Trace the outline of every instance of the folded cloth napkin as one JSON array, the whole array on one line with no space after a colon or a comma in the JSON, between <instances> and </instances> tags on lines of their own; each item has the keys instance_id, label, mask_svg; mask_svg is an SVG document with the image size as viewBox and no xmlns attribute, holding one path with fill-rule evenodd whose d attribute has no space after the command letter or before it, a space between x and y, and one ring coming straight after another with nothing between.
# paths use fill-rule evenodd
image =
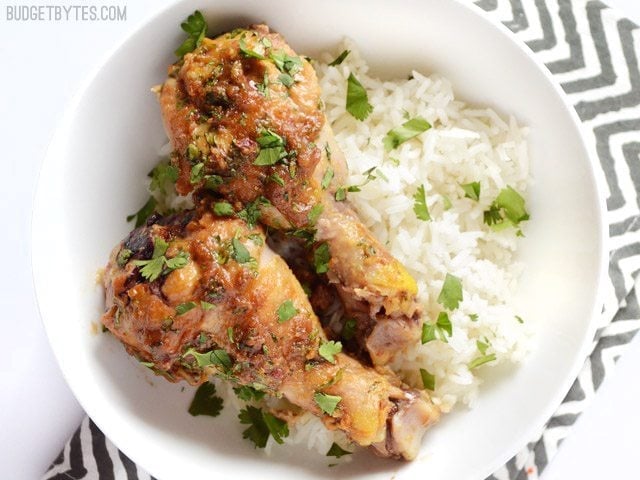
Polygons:
<instances>
[{"instance_id":1,"label":"folded cloth napkin","mask_svg":"<svg viewBox=\"0 0 640 480\"><path fill-rule=\"evenodd\" d=\"M591 354L563 402L542 431L519 453L489 478L493 480L535 480L554 455L560 443L601 384L610 367L603 358L618 357L640 326L640 313L637 288L633 289L640 262L640 74L638 67L639 42L633 40L638 26L598 1L567 0L478 0L476 4L494 18L501 21L543 61L568 95L584 125L589 142L593 142L608 186L607 202L610 243L609 283L601 320ZM109 441L89 418L85 419L43 478L48 480L97 479L131 480L153 478L129 459Z\"/></svg>"}]
</instances>

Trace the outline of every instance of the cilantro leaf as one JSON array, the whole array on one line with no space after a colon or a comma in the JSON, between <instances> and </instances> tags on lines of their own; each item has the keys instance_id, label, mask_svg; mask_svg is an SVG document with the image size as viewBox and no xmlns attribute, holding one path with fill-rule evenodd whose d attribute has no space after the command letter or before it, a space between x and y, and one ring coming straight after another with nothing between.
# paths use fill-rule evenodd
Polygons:
<instances>
[{"instance_id":1,"label":"cilantro leaf","mask_svg":"<svg viewBox=\"0 0 640 480\"><path fill-rule=\"evenodd\" d=\"M194 348L190 348L181 356L184 358L190 355L194 357L198 366L201 367L205 367L210 365L214 365L222 367L223 371L227 372L232 367L233 363L227 352L221 349L216 349L203 353L197 352Z\"/></svg>"},{"instance_id":2,"label":"cilantro leaf","mask_svg":"<svg viewBox=\"0 0 640 480\"><path fill-rule=\"evenodd\" d=\"M435 324L423 323L421 341L423 345L434 340L438 340L448 343L447 336L452 336L452 325L446 312L440 312Z\"/></svg>"},{"instance_id":3,"label":"cilantro leaf","mask_svg":"<svg viewBox=\"0 0 640 480\"><path fill-rule=\"evenodd\" d=\"M233 390L237 397L243 401L260 400L265 396L265 392L249 386L244 385L239 387L234 387Z\"/></svg>"},{"instance_id":4,"label":"cilantro leaf","mask_svg":"<svg viewBox=\"0 0 640 480\"><path fill-rule=\"evenodd\" d=\"M433 391L435 390L435 375L429 373L426 369L420 368L420 373L423 385L425 389Z\"/></svg>"},{"instance_id":5,"label":"cilantro leaf","mask_svg":"<svg viewBox=\"0 0 640 480\"><path fill-rule=\"evenodd\" d=\"M432 219L429 213L428 207L426 203L426 197L424 185L419 185L417 192L413 196L414 200L414 204L413 209L416 216L419 220L428 221Z\"/></svg>"},{"instance_id":6,"label":"cilantro leaf","mask_svg":"<svg viewBox=\"0 0 640 480\"><path fill-rule=\"evenodd\" d=\"M213 210L216 216L232 216L235 212L231 204L227 202L215 202L213 206Z\"/></svg>"},{"instance_id":7,"label":"cilantro leaf","mask_svg":"<svg viewBox=\"0 0 640 480\"><path fill-rule=\"evenodd\" d=\"M344 201L346 198L346 192L347 192L346 188L341 186L336 191L335 196L335 200L338 201Z\"/></svg>"},{"instance_id":8,"label":"cilantro leaf","mask_svg":"<svg viewBox=\"0 0 640 480\"><path fill-rule=\"evenodd\" d=\"M163 256L149 260L138 260L134 261L134 264L141 267L140 269L140 273L142 277L151 282L155 281L161 274L163 270L165 260Z\"/></svg>"},{"instance_id":9,"label":"cilantro leaf","mask_svg":"<svg viewBox=\"0 0 640 480\"><path fill-rule=\"evenodd\" d=\"M206 311L211 309L214 308L215 305L211 303L204 301L200 301L200 305L202 309Z\"/></svg>"},{"instance_id":10,"label":"cilantro leaf","mask_svg":"<svg viewBox=\"0 0 640 480\"><path fill-rule=\"evenodd\" d=\"M321 189L326 190L329 186L334 176L334 171L330 166L325 172L321 181Z\"/></svg>"},{"instance_id":11,"label":"cilantro leaf","mask_svg":"<svg viewBox=\"0 0 640 480\"><path fill-rule=\"evenodd\" d=\"M242 36L239 41L239 48L242 55L248 58L256 58L254 59L264 60L266 57L262 54L256 51L249 48L246 44L244 36Z\"/></svg>"},{"instance_id":12,"label":"cilantro leaf","mask_svg":"<svg viewBox=\"0 0 640 480\"><path fill-rule=\"evenodd\" d=\"M253 228L258 221L261 215L260 207L263 205L268 205L270 204L269 200L262 196L260 196L255 200L246 204L244 209L238 212L237 216L242 219L246 222L249 228Z\"/></svg>"},{"instance_id":13,"label":"cilantro leaf","mask_svg":"<svg viewBox=\"0 0 640 480\"><path fill-rule=\"evenodd\" d=\"M145 223L148 218L155 210L157 203L154 197L150 197L147 201L137 212L126 217L126 221L129 222L135 219L135 228L137 228L145 224Z\"/></svg>"},{"instance_id":14,"label":"cilantro leaf","mask_svg":"<svg viewBox=\"0 0 640 480\"><path fill-rule=\"evenodd\" d=\"M311 208L307 215L308 221L311 226L315 225L319 217L323 211L323 205L319 203L318 203Z\"/></svg>"},{"instance_id":15,"label":"cilantro leaf","mask_svg":"<svg viewBox=\"0 0 640 480\"><path fill-rule=\"evenodd\" d=\"M330 66L336 66L341 64L351 52L349 51L351 50L344 50L331 62L327 65Z\"/></svg>"},{"instance_id":16,"label":"cilantro leaf","mask_svg":"<svg viewBox=\"0 0 640 480\"><path fill-rule=\"evenodd\" d=\"M186 32L189 36L174 52L177 57L182 58L185 54L190 52L199 46L206 34L207 26L205 19L200 11L197 10L187 18L181 25L182 30Z\"/></svg>"},{"instance_id":17,"label":"cilantro leaf","mask_svg":"<svg viewBox=\"0 0 640 480\"><path fill-rule=\"evenodd\" d=\"M468 368L470 369L474 369L480 366L485 364L496 360L496 355L494 353L487 355L483 355L474 359L468 364Z\"/></svg>"},{"instance_id":18,"label":"cilantro leaf","mask_svg":"<svg viewBox=\"0 0 640 480\"><path fill-rule=\"evenodd\" d=\"M524 199L516 190L509 186L505 187L507 188L502 189L488 210L484 211L484 222L495 230L499 231L510 226L518 226L520 222L528 220L530 218L528 213L525 208L525 203ZM522 235L519 229L517 234Z\"/></svg>"},{"instance_id":19,"label":"cilantro leaf","mask_svg":"<svg viewBox=\"0 0 640 480\"><path fill-rule=\"evenodd\" d=\"M179 176L179 171L177 167L167 163L160 163L150 172L149 176L151 180L149 188L152 191L165 191L167 186L175 183Z\"/></svg>"},{"instance_id":20,"label":"cilantro leaf","mask_svg":"<svg viewBox=\"0 0 640 480\"><path fill-rule=\"evenodd\" d=\"M176 306L176 314L179 315L183 315L197 306L195 302L191 301L191 302L182 303Z\"/></svg>"},{"instance_id":21,"label":"cilantro leaf","mask_svg":"<svg viewBox=\"0 0 640 480\"><path fill-rule=\"evenodd\" d=\"M480 340L476 340L476 345L478 349L479 352L483 355L485 355L487 350L489 346L489 344L481 341Z\"/></svg>"},{"instance_id":22,"label":"cilantro leaf","mask_svg":"<svg viewBox=\"0 0 640 480\"><path fill-rule=\"evenodd\" d=\"M334 356L342 351L342 346L341 342L329 341L321 344L318 350L319 355L329 362L335 365L335 360Z\"/></svg>"},{"instance_id":23,"label":"cilantro leaf","mask_svg":"<svg viewBox=\"0 0 640 480\"><path fill-rule=\"evenodd\" d=\"M460 185L465 193L465 198L469 198L473 200L478 201L480 196L481 186L479 182L473 182L469 183Z\"/></svg>"},{"instance_id":24,"label":"cilantro leaf","mask_svg":"<svg viewBox=\"0 0 640 480\"><path fill-rule=\"evenodd\" d=\"M124 248L122 248L119 252L116 259L117 265L121 267L124 267L133 253L130 249Z\"/></svg>"},{"instance_id":25,"label":"cilantro leaf","mask_svg":"<svg viewBox=\"0 0 640 480\"><path fill-rule=\"evenodd\" d=\"M298 314L299 312L295 307L291 300L287 300L279 306L277 310L278 320L279 323L283 323L289 320Z\"/></svg>"},{"instance_id":26,"label":"cilantro leaf","mask_svg":"<svg viewBox=\"0 0 640 480\"><path fill-rule=\"evenodd\" d=\"M288 425L285 421L281 420L269 413L265 412L258 408L252 406L248 406L241 410L238 416L241 424L251 425L243 433L243 438L248 439L253 442L256 448L265 448L270 433L278 444L282 444L284 439L289 435Z\"/></svg>"},{"instance_id":27,"label":"cilantro leaf","mask_svg":"<svg viewBox=\"0 0 640 480\"><path fill-rule=\"evenodd\" d=\"M273 165L286 157L288 153L285 149L285 143L283 138L271 130L264 129L259 132L256 140L260 148L258 155L252 164L262 166L268 166Z\"/></svg>"},{"instance_id":28,"label":"cilantro leaf","mask_svg":"<svg viewBox=\"0 0 640 480\"><path fill-rule=\"evenodd\" d=\"M285 87L290 88L295 82L294 78L290 75L285 73L278 75L278 79Z\"/></svg>"},{"instance_id":29,"label":"cilantro leaf","mask_svg":"<svg viewBox=\"0 0 640 480\"><path fill-rule=\"evenodd\" d=\"M214 384L206 382L197 389L188 411L193 416L205 415L215 417L219 415L223 407L223 399L216 395L216 388Z\"/></svg>"},{"instance_id":30,"label":"cilantro leaf","mask_svg":"<svg viewBox=\"0 0 640 480\"><path fill-rule=\"evenodd\" d=\"M431 128L431 124L423 118L418 116L405 122L400 126L389 131L383 139L383 144L386 151L390 151L396 148L403 143L426 131Z\"/></svg>"},{"instance_id":31,"label":"cilantro leaf","mask_svg":"<svg viewBox=\"0 0 640 480\"><path fill-rule=\"evenodd\" d=\"M347 85L346 110L355 118L361 121L366 119L373 110L373 106L369 103L367 91L352 73L348 77Z\"/></svg>"},{"instance_id":32,"label":"cilantro leaf","mask_svg":"<svg viewBox=\"0 0 640 480\"><path fill-rule=\"evenodd\" d=\"M351 455L353 452L345 450L336 443L334 442L326 454L326 456L332 456L337 458L341 458L343 456L347 455Z\"/></svg>"},{"instance_id":33,"label":"cilantro leaf","mask_svg":"<svg viewBox=\"0 0 640 480\"><path fill-rule=\"evenodd\" d=\"M286 74L293 75L302 69L302 59L299 57L290 56L282 50L272 51L269 56L272 60L276 66L281 72Z\"/></svg>"},{"instance_id":34,"label":"cilantro leaf","mask_svg":"<svg viewBox=\"0 0 640 480\"><path fill-rule=\"evenodd\" d=\"M254 260L247 249L235 236L232 240L232 256L237 262L241 264L250 262Z\"/></svg>"},{"instance_id":35,"label":"cilantro leaf","mask_svg":"<svg viewBox=\"0 0 640 480\"><path fill-rule=\"evenodd\" d=\"M437 302L443 305L447 310L455 310L463 299L462 283L459 278L447 273L440 293L437 299Z\"/></svg>"},{"instance_id":36,"label":"cilantro leaf","mask_svg":"<svg viewBox=\"0 0 640 480\"><path fill-rule=\"evenodd\" d=\"M323 412L329 415L333 415L339 403L342 399L340 396L336 396L318 392L314 394L314 401Z\"/></svg>"},{"instance_id":37,"label":"cilantro leaf","mask_svg":"<svg viewBox=\"0 0 640 480\"><path fill-rule=\"evenodd\" d=\"M314 254L314 265L316 273L326 273L329 268L329 263L331 259L331 256L328 244L325 242L323 242L315 249Z\"/></svg>"},{"instance_id":38,"label":"cilantro leaf","mask_svg":"<svg viewBox=\"0 0 640 480\"><path fill-rule=\"evenodd\" d=\"M189 255L185 252L180 251L175 257L169 259L165 259L165 263L167 268L167 272L182 268L189 263Z\"/></svg>"},{"instance_id":39,"label":"cilantro leaf","mask_svg":"<svg viewBox=\"0 0 640 480\"><path fill-rule=\"evenodd\" d=\"M451 209L452 207L452 203L450 199L447 195L442 195L443 205L443 207L445 211Z\"/></svg>"}]
</instances>

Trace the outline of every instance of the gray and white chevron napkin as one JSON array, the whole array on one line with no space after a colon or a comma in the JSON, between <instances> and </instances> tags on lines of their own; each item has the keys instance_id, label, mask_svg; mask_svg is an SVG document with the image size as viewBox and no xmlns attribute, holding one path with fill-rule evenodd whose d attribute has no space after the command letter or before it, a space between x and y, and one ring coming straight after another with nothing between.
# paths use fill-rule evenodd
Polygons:
<instances>
[{"instance_id":1,"label":"gray and white chevron napkin","mask_svg":"<svg viewBox=\"0 0 640 480\"><path fill-rule=\"evenodd\" d=\"M592 352L563 402L539 435L487 480L535 480L556 453L560 443L568 434L571 428L640 326L640 309L637 289L634 284L640 270L640 71L637 64L640 51L640 28L599 1L575 0L478 0L475 4L503 23L542 60L569 97L585 127L590 141L594 144L608 186L607 213L610 241L609 281L600 326L594 340ZM85 419L45 474L43 480L113 480L144 480L153 478L129 459L108 440L89 418Z\"/></svg>"}]
</instances>

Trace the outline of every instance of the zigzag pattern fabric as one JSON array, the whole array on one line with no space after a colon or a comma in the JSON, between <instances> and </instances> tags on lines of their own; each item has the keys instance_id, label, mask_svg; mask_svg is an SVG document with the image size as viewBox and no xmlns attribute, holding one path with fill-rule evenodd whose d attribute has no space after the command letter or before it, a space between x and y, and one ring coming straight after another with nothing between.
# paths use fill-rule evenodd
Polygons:
<instances>
[{"instance_id":1,"label":"zigzag pattern fabric","mask_svg":"<svg viewBox=\"0 0 640 480\"><path fill-rule=\"evenodd\" d=\"M506 26L535 53L551 72L564 90L583 123L588 141L592 142L606 180L607 206L607 222L609 226L609 280L600 325L593 343L593 350L563 402L541 433L503 467L490 476L489 480L535 480L553 457L579 415L590 402L600 385L640 326L640 309L635 284L640 266L640 74L638 66L640 50L640 29L631 21L620 16L600 1L570 0L481 0L474 3Z\"/></svg>"},{"instance_id":2,"label":"zigzag pattern fabric","mask_svg":"<svg viewBox=\"0 0 640 480\"><path fill-rule=\"evenodd\" d=\"M540 434L504 466L490 476L487 480L535 480L556 453L561 442L566 436L640 326L640 308L635 284L640 268L640 72L638 65L640 50L640 29L631 21L620 16L600 1L572 0L480 0L473 3L504 24L535 53L551 72L567 94L584 125L586 134L596 151L606 182L610 253L609 278L605 302L592 352L563 402ZM44 476L44 480L156 480L118 450L89 419L86 418Z\"/></svg>"}]
</instances>

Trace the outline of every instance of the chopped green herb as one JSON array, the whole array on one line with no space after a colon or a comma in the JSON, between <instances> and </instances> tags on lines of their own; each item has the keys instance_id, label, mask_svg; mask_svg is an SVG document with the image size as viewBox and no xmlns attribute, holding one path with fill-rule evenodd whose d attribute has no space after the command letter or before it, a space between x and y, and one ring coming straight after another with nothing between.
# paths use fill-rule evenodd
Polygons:
<instances>
[{"instance_id":1,"label":"chopped green herb","mask_svg":"<svg viewBox=\"0 0 640 480\"><path fill-rule=\"evenodd\" d=\"M389 157L388 159L391 164L396 167L398 167L400 164L400 160L394 157Z\"/></svg>"},{"instance_id":2,"label":"chopped green herb","mask_svg":"<svg viewBox=\"0 0 640 480\"><path fill-rule=\"evenodd\" d=\"M272 51L269 56L273 61L276 66L281 72L286 74L293 75L302 69L302 59L299 57L290 56L282 50Z\"/></svg>"},{"instance_id":3,"label":"chopped green herb","mask_svg":"<svg viewBox=\"0 0 640 480\"><path fill-rule=\"evenodd\" d=\"M495 230L501 230L509 226L518 226L520 222L528 220L530 218L528 213L525 208L525 202L523 197L515 190L512 187L508 186L501 190L489 209L484 212L484 222Z\"/></svg>"},{"instance_id":4,"label":"chopped green herb","mask_svg":"<svg viewBox=\"0 0 640 480\"><path fill-rule=\"evenodd\" d=\"M147 281L154 281L162 274L185 266L188 262L188 256L185 252L181 252L175 257L171 259L166 259L165 254L168 248L168 244L160 237L154 237L154 251L151 259L147 260L135 260L134 264L140 267L140 273ZM167 268L166 272L164 269L165 265Z\"/></svg>"},{"instance_id":5,"label":"chopped green herb","mask_svg":"<svg viewBox=\"0 0 640 480\"><path fill-rule=\"evenodd\" d=\"M224 183L224 182L221 176L217 175L207 175L204 177L205 183L204 185L206 189L213 191L217 191L218 187Z\"/></svg>"},{"instance_id":6,"label":"chopped green herb","mask_svg":"<svg viewBox=\"0 0 640 480\"><path fill-rule=\"evenodd\" d=\"M235 212L231 204L227 202L214 202L213 209L214 213L218 216L232 216Z\"/></svg>"},{"instance_id":7,"label":"chopped green herb","mask_svg":"<svg viewBox=\"0 0 640 480\"><path fill-rule=\"evenodd\" d=\"M314 265L316 273L326 273L329 267L329 263L331 259L331 256L328 244L325 242L323 242L315 249L314 254Z\"/></svg>"},{"instance_id":8,"label":"chopped green herb","mask_svg":"<svg viewBox=\"0 0 640 480\"><path fill-rule=\"evenodd\" d=\"M269 96L269 89L268 89L270 82L269 83L269 78L267 72L264 73L263 82L261 83L257 83L256 86L257 90L264 96L268 98Z\"/></svg>"},{"instance_id":9,"label":"chopped green herb","mask_svg":"<svg viewBox=\"0 0 640 480\"><path fill-rule=\"evenodd\" d=\"M170 259L165 259L165 264L168 270L167 273L177 269L182 268L187 265L189 261L189 257L187 253L181 251L174 257Z\"/></svg>"},{"instance_id":10,"label":"chopped green herb","mask_svg":"<svg viewBox=\"0 0 640 480\"><path fill-rule=\"evenodd\" d=\"M248 237L255 245L260 246L264 245L264 241L262 236L260 235L262 234L255 233L253 234L249 234Z\"/></svg>"},{"instance_id":11,"label":"chopped green herb","mask_svg":"<svg viewBox=\"0 0 640 480\"><path fill-rule=\"evenodd\" d=\"M285 186L285 182L284 181L277 173L273 173L273 174L269 176L269 179L275 183L279 185L284 187Z\"/></svg>"},{"instance_id":12,"label":"chopped green herb","mask_svg":"<svg viewBox=\"0 0 640 480\"><path fill-rule=\"evenodd\" d=\"M342 346L341 342L329 341L321 344L318 350L319 355L330 363L334 364L335 360L334 356L342 351Z\"/></svg>"},{"instance_id":13,"label":"chopped green herb","mask_svg":"<svg viewBox=\"0 0 640 480\"><path fill-rule=\"evenodd\" d=\"M342 329L341 335L344 340L350 340L354 337L356 329L356 323L355 319L351 318L350 318L346 320Z\"/></svg>"},{"instance_id":14,"label":"chopped green herb","mask_svg":"<svg viewBox=\"0 0 640 480\"><path fill-rule=\"evenodd\" d=\"M523 324L524 322L524 321L520 316L516 315L515 317L518 322L518 323Z\"/></svg>"},{"instance_id":15,"label":"chopped green herb","mask_svg":"<svg viewBox=\"0 0 640 480\"><path fill-rule=\"evenodd\" d=\"M478 314L470 314L469 317L471 321L475 322L477 321L479 317Z\"/></svg>"},{"instance_id":16,"label":"chopped green herb","mask_svg":"<svg viewBox=\"0 0 640 480\"><path fill-rule=\"evenodd\" d=\"M469 183L460 185L465 193L465 198L469 198L473 200L478 201L480 196L481 186L479 182L473 182Z\"/></svg>"},{"instance_id":17,"label":"chopped green herb","mask_svg":"<svg viewBox=\"0 0 640 480\"><path fill-rule=\"evenodd\" d=\"M246 44L244 36L242 36L239 41L239 48L242 55L248 58L256 58L254 59L264 60L266 57L262 54L256 51L249 48Z\"/></svg>"},{"instance_id":18,"label":"chopped green herb","mask_svg":"<svg viewBox=\"0 0 640 480\"><path fill-rule=\"evenodd\" d=\"M260 148L259 154L254 161L254 165L263 166L273 165L285 158L288 154L284 147L285 143L283 138L277 134L267 129L262 129L256 139L256 140Z\"/></svg>"},{"instance_id":19,"label":"chopped green herb","mask_svg":"<svg viewBox=\"0 0 640 480\"><path fill-rule=\"evenodd\" d=\"M447 336L452 336L452 325L446 312L440 312L435 324L423 323L421 341L423 345L434 340L438 340L448 343Z\"/></svg>"},{"instance_id":20,"label":"chopped green herb","mask_svg":"<svg viewBox=\"0 0 640 480\"><path fill-rule=\"evenodd\" d=\"M335 197L336 201L344 201L346 198L346 188L341 186L336 190Z\"/></svg>"},{"instance_id":21,"label":"chopped green herb","mask_svg":"<svg viewBox=\"0 0 640 480\"><path fill-rule=\"evenodd\" d=\"M176 306L176 314L178 315L182 315L186 313L196 307L197 305L195 302L191 301L192 302L188 302L180 304Z\"/></svg>"},{"instance_id":22,"label":"chopped green herb","mask_svg":"<svg viewBox=\"0 0 640 480\"><path fill-rule=\"evenodd\" d=\"M203 332L201 332L198 338L198 342L201 344L203 344L207 342L207 335Z\"/></svg>"},{"instance_id":23,"label":"chopped green herb","mask_svg":"<svg viewBox=\"0 0 640 480\"><path fill-rule=\"evenodd\" d=\"M353 452L348 451L339 446L338 444L334 442L326 454L326 456L330 456L334 457L339 458L346 455L351 455Z\"/></svg>"},{"instance_id":24,"label":"chopped green herb","mask_svg":"<svg viewBox=\"0 0 640 480\"><path fill-rule=\"evenodd\" d=\"M347 87L346 110L355 118L361 121L366 119L373 110L373 106L369 103L367 91L352 73L348 77Z\"/></svg>"},{"instance_id":25,"label":"chopped green herb","mask_svg":"<svg viewBox=\"0 0 640 480\"><path fill-rule=\"evenodd\" d=\"M238 398L244 401L253 401L251 400L259 401L265 396L265 392L261 391L249 386L241 386L233 388L234 392Z\"/></svg>"},{"instance_id":26,"label":"chopped green herb","mask_svg":"<svg viewBox=\"0 0 640 480\"><path fill-rule=\"evenodd\" d=\"M290 88L295 82L294 78L290 75L286 73L285 73L278 75L278 79L285 87Z\"/></svg>"},{"instance_id":27,"label":"chopped green herb","mask_svg":"<svg viewBox=\"0 0 640 480\"><path fill-rule=\"evenodd\" d=\"M321 183L321 189L326 190L329 186L334 176L334 170L330 167L328 167L323 176Z\"/></svg>"},{"instance_id":28,"label":"chopped green herb","mask_svg":"<svg viewBox=\"0 0 640 480\"><path fill-rule=\"evenodd\" d=\"M336 396L318 392L314 394L314 401L323 412L329 415L333 415L339 403L342 399L340 396Z\"/></svg>"},{"instance_id":29,"label":"chopped green herb","mask_svg":"<svg viewBox=\"0 0 640 480\"><path fill-rule=\"evenodd\" d=\"M153 369L155 365L154 364L153 362L139 361L140 364L148 368Z\"/></svg>"},{"instance_id":30,"label":"chopped green herb","mask_svg":"<svg viewBox=\"0 0 640 480\"><path fill-rule=\"evenodd\" d=\"M215 349L207 352L201 353L190 347L182 356L183 358L191 354L195 359L198 366L203 367L211 365L214 365L222 367L224 371L228 371L232 367L232 363L231 359L226 351L221 349Z\"/></svg>"},{"instance_id":31,"label":"chopped green herb","mask_svg":"<svg viewBox=\"0 0 640 480\"><path fill-rule=\"evenodd\" d=\"M286 438L289 434L288 426L286 422L258 408L252 406L248 406L241 410L238 416L241 424L251 425L243 433L243 438L248 439L253 442L256 448L265 448L269 435L272 435L275 441L280 444L284 443L282 438Z\"/></svg>"},{"instance_id":32,"label":"chopped green herb","mask_svg":"<svg viewBox=\"0 0 640 480\"><path fill-rule=\"evenodd\" d=\"M116 261L118 266L123 267L124 267L133 253L130 249L124 248L122 248L118 253Z\"/></svg>"},{"instance_id":33,"label":"chopped green herb","mask_svg":"<svg viewBox=\"0 0 640 480\"><path fill-rule=\"evenodd\" d=\"M181 25L182 30L186 32L189 36L174 52L177 57L182 58L185 54L190 52L199 46L206 34L207 26L206 22L200 11L197 10L187 18Z\"/></svg>"},{"instance_id":34,"label":"chopped green herb","mask_svg":"<svg viewBox=\"0 0 640 480\"><path fill-rule=\"evenodd\" d=\"M492 354L487 355L483 355L472 360L468 365L468 369L473 369L485 364L496 360L496 355L492 353Z\"/></svg>"},{"instance_id":35,"label":"chopped green herb","mask_svg":"<svg viewBox=\"0 0 640 480\"><path fill-rule=\"evenodd\" d=\"M223 399L217 396L215 385L209 382L206 382L197 389L188 411L193 416L205 415L215 417L219 415L223 407Z\"/></svg>"},{"instance_id":36,"label":"chopped green herb","mask_svg":"<svg viewBox=\"0 0 640 480\"><path fill-rule=\"evenodd\" d=\"M249 228L253 228L258 221L261 215L260 207L264 205L268 205L270 204L269 200L262 196L260 196L255 200L246 204L244 209L238 212L237 216L242 219L246 222Z\"/></svg>"},{"instance_id":37,"label":"chopped green herb","mask_svg":"<svg viewBox=\"0 0 640 480\"><path fill-rule=\"evenodd\" d=\"M416 117L407 121L400 126L389 131L383 139L383 144L386 151L390 151L396 148L403 143L430 129L431 127L430 123L421 117Z\"/></svg>"},{"instance_id":38,"label":"chopped green herb","mask_svg":"<svg viewBox=\"0 0 640 480\"><path fill-rule=\"evenodd\" d=\"M249 251L246 248L237 238L232 238L232 257L239 263L245 263L249 262L254 259L250 255Z\"/></svg>"},{"instance_id":39,"label":"chopped green herb","mask_svg":"<svg viewBox=\"0 0 640 480\"><path fill-rule=\"evenodd\" d=\"M211 303L205 301L201 301L200 304L201 308L206 311L211 309L214 308L215 305Z\"/></svg>"},{"instance_id":40,"label":"chopped green herb","mask_svg":"<svg viewBox=\"0 0 640 480\"><path fill-rule=\"evenodd\" d=\"M174 184L177 180L179 176L179 171L177 167L167 163L160 163L151 171L149 175L151 178L149 189L152 191L164 191L168 185Z\"/></svg>"},{"instance_id":41,"label":"chopped green herb","mask_svg":"<svg viewBox=\"0 0 640 480\"><path fill-rule=\"evenodd\" d=\"M435 390L435 375L434 375L430 373L426 370L422 368L420 368L420 373L422 381L424 388L428 390L433 391Z\"/></svg>"},{"instance_id":42,"label":"chopped green herb","mask_svg":"<svg viewBox=\"0 0 640 480\"><path fill-rule=\"evenodd\" d=\"M463 299L462 283L459 278L447 273L440 293L436 301L449 310L455 310Z\"/></svg>"},{"instance_id":43,"label":"chopped green herb","mask_svg":"<svg viewBox=\"0 0 640 480\"><path fill-rule=\"evenodd\" d=\"M447 195L442 195L443 205L443 207L445 211L451 209L452 207L452 203L450 199Z\"/></svg>"},{"instance_id":44,"label":"chopped green herb","mask_svg":"<svg viewBox=\"0 0 640 480\"><path fill-rule=\"evenodd\" d=\"M197 183L203 180L204 176L204 172L203 171L204 167L204 163L200 162L193 166L190 173L190 183L193 184Z\"/></svg>"},{"instance_id":45,"label":"chopped green herb","mask_svg":"<svg viewBox=\"0 0 640 480\"><path fill-rule=\"evenodd\" d=\"M426 202L426 197L424 185L420 185L417 190L413 197L414 199L414 204L413 209L416 216L419 220L427 221L432 220Z\"/></svg>"},{"instance_id":46,"label":"chopped green herb","mask_svg":"<svg viewBox=\"0 0 640 480\"><path fill-rule=\"evenodd\" d=\"M298 311L291 300L287 300L281 304L277 309L278 321L280 323L286 322L298 314Z\"/></svg>"},{"instance_id":47,"label":"chopped green herb","mask_svg":"<svg viewBox=\"0 0 640 480\"><path fill-rule=\"evenodd\" d=\"M150 197L147 201L137 212L126 217L126 221L129 222L135 219L135 229L145 224L147 219L154 211L156 207L157 203L154 197Z\"/></svg>"},{"instance_id":48,"label":"chopped green herb","mask_svg":"<svg viewBox=\"0 0 640 480\"><path fill-rule=\"evenodd\" d=\"M487 354L486 353L486 351L489 346L489 344L481 341L480 340L476 340L476 345L478 349L479 352L483 355Z\"/></svg>"},{"instance_id":49,"label":"chopped green herb","mask_svg":"<svg viewBox=\"0 0 640 480\"><path fill-rule=\"evenodd\" d=\"M317 221L323 210L323 205L319 203L315 205L310 209L310 210L307 217L310 225L315 225Z\"/></svg>"},{"instance_id":50,"label":"chopped green herb","mask_svg":"<svg viewBox=\"0 0 640 480\"><path fill-rule=\"evenodd\" d=\"M350 50L344 50L331 62L327 65L332 66L336 66L341 64L346 58L350 53Z\"/></svg>"}]
</instances>

